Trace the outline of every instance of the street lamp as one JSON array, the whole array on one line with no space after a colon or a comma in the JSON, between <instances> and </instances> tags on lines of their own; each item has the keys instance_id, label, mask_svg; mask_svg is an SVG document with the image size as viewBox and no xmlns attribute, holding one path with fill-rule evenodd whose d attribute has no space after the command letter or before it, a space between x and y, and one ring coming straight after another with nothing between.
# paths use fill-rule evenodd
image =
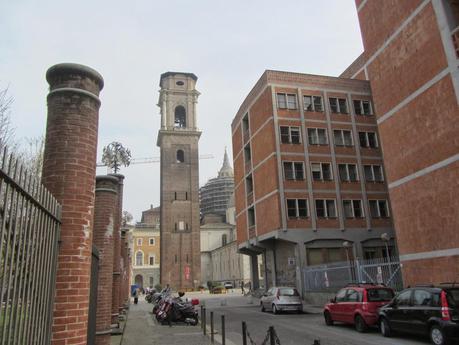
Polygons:
<instances>
[{"instance_id":1,"label":"street lamp","mask_svg":"<svg viewBox=\"0 0 459 345\"><path fill-rule=\"evenodd\" d=\"M351 281L353 281L355 280L352 268L351 267L350 257L349 254L349 249L354 245L348 241L344 241L342 244L345 249L346 253L347 261L348 265L349 275L351 279Z\"/></svg>"},{"instance_id":2,"label":"street lamp","mask_svg":"<svg viewBox=\"0 0 459 345\"><path fill-rule=\"evenodd\" d=\"M389 281L392 277L391 260L392 259L390 259L389 248L388 244L390 240L390 236L385 232L386 233L381 234L381 240L385 243L386 253L389 269ZM390 281L386 282L389 283L389 282Z\"/></svg>"}]
</instances>

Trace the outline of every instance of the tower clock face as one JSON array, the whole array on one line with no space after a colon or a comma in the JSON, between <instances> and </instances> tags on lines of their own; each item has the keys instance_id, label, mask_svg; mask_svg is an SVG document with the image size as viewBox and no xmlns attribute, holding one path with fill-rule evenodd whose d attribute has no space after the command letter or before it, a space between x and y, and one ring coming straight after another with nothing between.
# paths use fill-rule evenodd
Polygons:
<instances>
[{"instance_id":1,"label":"tower clock face","mask_svg":"<svg viewBox=\"0 0 459 345\"><path fill-rule=\"evenodd\" d=\"M184 84L184 82L182 81L178 81L177 80L176 85L181 86L185 85Z\"/></svg>"}]
</instances>

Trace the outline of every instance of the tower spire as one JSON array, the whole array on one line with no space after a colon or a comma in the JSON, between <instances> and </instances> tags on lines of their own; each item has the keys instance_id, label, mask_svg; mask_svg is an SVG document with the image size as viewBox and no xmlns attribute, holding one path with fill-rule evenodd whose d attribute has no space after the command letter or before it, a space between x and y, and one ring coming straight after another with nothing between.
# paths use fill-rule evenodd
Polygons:
<instances>
[{"instance_id":1,"label":"tower spire","mask_svg":"<svg viewBox=\"0 0 459 345\"><path fill-rule=\"evenodd\" d=\"M233 177L234 173L233 174L233 170L229 162L229 159L227 153L227 149L225 145L225 150L222 168L220 170L218 175L219 177L223 177L228 176Z\"/></svg>"}]
</instances>

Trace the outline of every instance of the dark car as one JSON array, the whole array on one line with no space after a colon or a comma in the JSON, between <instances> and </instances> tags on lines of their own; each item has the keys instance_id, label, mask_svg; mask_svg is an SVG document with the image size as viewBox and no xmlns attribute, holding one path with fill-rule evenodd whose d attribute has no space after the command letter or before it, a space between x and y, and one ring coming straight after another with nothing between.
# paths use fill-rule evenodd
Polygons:
<instances>
[{"instance_id":1,"label":"dark car","mask_svg":"<svg viewBox=\"0 0 459 345\"><path fill-rule=\"evenodd\" d=\"M384 336L389 337L395 332L409 333L430 336L431 342L436 345L455 344L459 342L459 287L453 284L445 285L435 286L418 286L406 289L402 291L395 297L391 303L381 308L379 312L379 323L381 332Z\"/></svg>"},{"instance_id":2,"label":"dark car","mask_svg":"<svg viewBox=\"0 0 459 345\"><path fill-rule=\"evenodd\" d=\"M336 321L355 325L356 331L363 332L370 326L376 325L378 320L378 308L390 302L393 298L395 294L391 288L382 285L366 284L350 284L339 291L331 301L324 306L324 313L325 323L330 326Z\"/></svg>"}]
</instances>

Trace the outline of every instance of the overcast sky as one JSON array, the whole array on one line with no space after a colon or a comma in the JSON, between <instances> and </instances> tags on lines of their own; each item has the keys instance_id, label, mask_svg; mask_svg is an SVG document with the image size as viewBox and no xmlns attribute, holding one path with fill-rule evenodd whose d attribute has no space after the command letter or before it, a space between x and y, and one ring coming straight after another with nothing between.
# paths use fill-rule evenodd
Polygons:
<instances>
[{"instance_id":1,"label":"overcast sky","mask_svg":"<svg viewBox=\"0 0 459 345\"><path fill-rule=\"evenodd\" d=\"M156 140L160 122L159 109L157 105L160 74L169 71L191 72L198 76L197 88L201 93L197 109L199 126L203 133L200 140L200 154L214 155L214 159L200 160L200 186L216 175L221 166L225 145L231 158L231 122L244 98L264 71L270 69L337 76L363 51L354 0L289 0L285 1L259 0L182 0L80 1L52 0L16 0L2 2L0 8L0 87L9 86L10 95L14 97L12 117L18 139L44 135L46 123L46 96L49 88L45 78L46 69L57 63L74 62L91 66L103 75L105 83L101 96L98 155L100 161L103 146L113 141L119 141L131 150L133 158L159 157ZM142 210L159 205L159 163L133 165L120 171L125 175L124 209L130 211L136 221L140 220ZM98 168L98 174L106 173L105 168Z\"/></svg>"}]
</instances>

